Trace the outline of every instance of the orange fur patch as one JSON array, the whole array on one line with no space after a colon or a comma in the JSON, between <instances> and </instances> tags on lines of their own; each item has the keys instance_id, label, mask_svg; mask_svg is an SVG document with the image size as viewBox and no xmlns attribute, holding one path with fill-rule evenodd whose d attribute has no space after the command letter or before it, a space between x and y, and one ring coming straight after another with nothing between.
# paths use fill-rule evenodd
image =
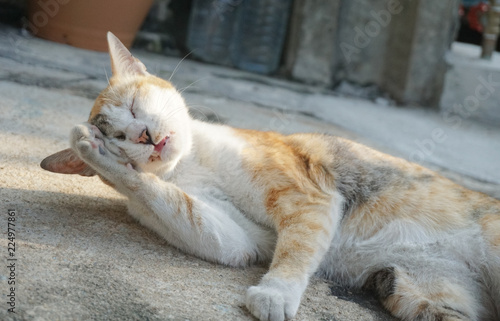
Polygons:
<instances>
[{"instance_id":1,"label":"orange fur patch","mask_svg":"<svg viewBox=\"0 0 500 321\"><path fill-rule=\"evenodd\" d=\"M491 243L493 247L500 251L500 215L486 214L479 221L486 239Z\"/></svg>"},{"instance_id":2,"label":"orange fur patch","mask_svg":"<svg viewBox=\"0 0 500 321\"><path fill-rule=\"evenodd\" d=\"M166 89L171 89L175 87L168 81L158 77L152 75L150 76L142 77L138 77L137 84L137 88L143 88L149 86L155 86Z\"/></svg>"},{"instance_id":3,"label":"orange fur patch","mask_svg":"<svg viewBox=\"0 0 500 321\"><path fill-rule=\"evenodd\" d=\"M195 227L201 228L201 224L202 224L200 215L195 215L195 214L193 210L193 201L190 196L183 192L184 199L186 208L186 214L192 226Z\"/></svg>"},{"instance_id":4,"label":"orange fur patch","mask_svg":"<svg viewBox=\"0 0 500 321\"><path fill-rule=\"evenodd\" d=\"M249 145L245 150L243 156L246 168L252 175L256 183L266 188L267 193L265 204L269 213L277 218L276 222L278 226L280 217L290 213L290 204L296 204L314 203L329 206L329 196L321 187L326 181L333 186L333 178L324 168L331 160L331 156L327 154L327 149L324 142L316 136L307 134L286 136L272 132L262 132L250 130L236 130L236 133L245 139Z\"/></svg>"},{"instance_id":5,"label":"orange fur patch","mask_svg":"<svg viewBox=\"0 0 500 321\"><path fill-rule=\"evenodd\" d=\"M129 86L116 86L110 85L101 92L95 101L95 102L89 116L89 121L101 113L102 108L106 105L111 106L117 106L123 103L120 99L126 96L127 91L131 90Z\"/></svg>"},{"instance_id":6,"label":"orange fur patch","mask_svg":"<svg viewBox=\"0 0 500 321\"><path fill-rule=\"evenodd\" d=\"M332 160L327 156L324 142L315 135L297 135L285 136L272 132L262 132L250 130L235 130L237 134L245 139L249 145L243 151L244 168L252 175L254 183L265 191L264 204L278 232L278 239L273 260L271 266L272 273L279 273L280 277L291 278L307 273L314 256L324 245L318 243L331 233L329 226L333 223L330 215L332 194L327 193L323 187L327 184L333 187L333 177L325 170L326 164Z\"/></svg>"},{"instance_id":7,"label":"orange fur patch","mask_svg":"<svg viewBox=\"0 0 500 321\"><path fill-rule=\"evenodd\" d=\"M278 200L285 194L292 191L294 187L291 186L287 186L280 189L271 189L268 193L266 200L266 208L271 211L277 208L279 204L278 205Z\"/></svg>"}]
</instances>

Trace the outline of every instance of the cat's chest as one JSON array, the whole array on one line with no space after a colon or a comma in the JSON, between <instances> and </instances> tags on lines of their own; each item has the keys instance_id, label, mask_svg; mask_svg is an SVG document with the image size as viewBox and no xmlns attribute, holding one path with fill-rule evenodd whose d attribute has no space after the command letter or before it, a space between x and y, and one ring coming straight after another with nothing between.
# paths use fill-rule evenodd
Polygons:
<instances>
[{"instance_id":1,"label":"cat's chest","mask_svg":"<svg viewBox=\"0 0 500 321\"><path fill-rule=\"evenodd\" d=\"M271 222L268 214L267 214L264 200L265 198L264 192L260 189L256 188L251 176L246 172L237 159L234 159L223 162L218 162L216 166L208 166L198 163L193 163L188 166L184 166L173 176L169 180L187 193L199 198L207 202L213 202L217 204L221 202L231 203L239 212L254 221L264 225L270 226Z\"/></svg>"}]
</instances>

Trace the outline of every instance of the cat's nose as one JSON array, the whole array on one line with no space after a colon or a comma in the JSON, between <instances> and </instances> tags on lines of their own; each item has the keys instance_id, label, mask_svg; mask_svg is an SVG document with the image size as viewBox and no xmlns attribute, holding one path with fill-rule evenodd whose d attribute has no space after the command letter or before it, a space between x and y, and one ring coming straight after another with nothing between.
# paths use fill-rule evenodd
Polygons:
<instances>
[{"instance_id":1,"label":"cat's nose","mask_svg":"<svg viewBox=\"0 0 500 321\"><path fill-rule=\"evenodd\" d=\"M151 144L153 144L151 137L147 128L147 127L143 129L138 139L135 140L136 143Z\"/></svg>"}]
</instances>

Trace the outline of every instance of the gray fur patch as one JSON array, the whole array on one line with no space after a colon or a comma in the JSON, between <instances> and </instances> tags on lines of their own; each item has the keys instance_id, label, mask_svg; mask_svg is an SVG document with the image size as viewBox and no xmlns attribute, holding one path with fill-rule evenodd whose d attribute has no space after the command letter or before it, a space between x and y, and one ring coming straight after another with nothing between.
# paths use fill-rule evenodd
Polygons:
<instances>
[{"instance_id":1,"label":"gray fur patch","mask_svg":"<svg viewBox=\"0 0 500 321\"><path fill-rule=\"evenodd\" d=\"M395 186L399 185L403 188L409 188L412 184L412 180L401 171L393 166L386 165L379 161L369 162L365 160L361 159L350 150L350 146L345 142L335 137L330 137L331 142L332 154L334 158L332 171L335 179L335 183L339 191L345 200L343 212L344 216L349 213L354 208L364 203L371 198L375 197L389 186Z\"/></svg>"},{"instance_id":2,"label":"gray fur patch","mask_svg":"<svg viewBox=\"0 0 500 321\"><path fill-rule=\"evenodd\" d=\"M90 120L90 123L96 126L105 136L109 136L113 131L113 127L109 122L107 116L102 114L97 114L94 118Z\"/></svg>"}]
</instances>

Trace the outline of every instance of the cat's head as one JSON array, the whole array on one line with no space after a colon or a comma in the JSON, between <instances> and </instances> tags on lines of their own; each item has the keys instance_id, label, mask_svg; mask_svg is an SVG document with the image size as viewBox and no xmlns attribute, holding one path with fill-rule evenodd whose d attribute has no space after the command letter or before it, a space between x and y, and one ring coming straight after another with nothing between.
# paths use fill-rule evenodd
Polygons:
<instances>
[{"instance_id":1,"label":"cat's head","mask_svg":"<svg viewBox=\"0 0 500 321\"><path fill-rule=\"evenodd\" d=\"M164 169L173 168L182 156L189 152L191 145L190 118L184 100L171 83L148 73L144 64L134 57L118 39L113 34L108 33L109 54L111 58L112 76L109 81L108 87L102 91L96 100L90 114L88 122L98 128L104 136L105 145L113 152L120 153L130 160L132 164L139 166L142 170L155 172ZM94 171L81 161L73 150L67 149L47 157L41 164L42 168L50 171L69 174L94 175Z\"/></svg>"}]
</instances>

